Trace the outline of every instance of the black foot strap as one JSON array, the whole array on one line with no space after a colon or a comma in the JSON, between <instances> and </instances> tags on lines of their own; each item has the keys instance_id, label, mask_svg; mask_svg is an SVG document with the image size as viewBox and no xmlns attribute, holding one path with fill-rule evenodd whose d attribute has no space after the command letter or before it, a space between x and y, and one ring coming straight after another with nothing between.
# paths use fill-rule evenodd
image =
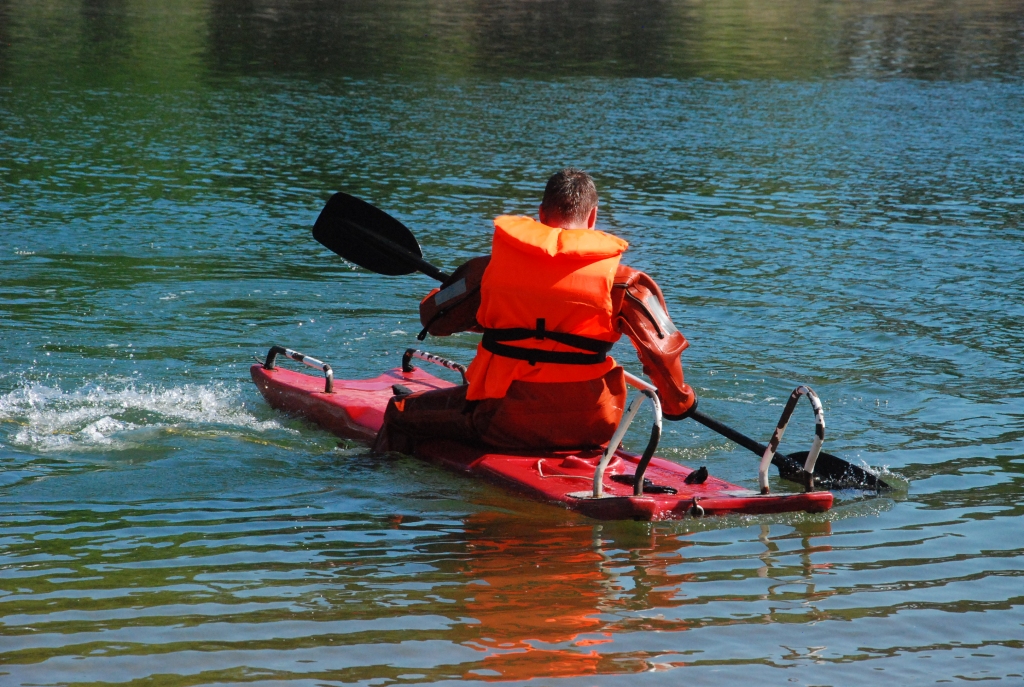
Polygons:
<instances>
[{"instance_id":1,"label":"black foot strap","mask_svg":"<svg viewBox=\"0 0 1024 687\"><path fill-rule=\"evenodd\" d=\"M699 469L692 472L684 479L685 483L693 485L694 484L703 484L707 479L709 475L707 468L702 465Z\"/></svg>"},{"instance_id":2,"label":"black foot strap","mask_svg":"<svg viewBox=\"0 0 1024 687\"><path fill-rule=\"evenodd\" d=\"M677 490L671 486L654 484L651 480L644 478L644 494L676 494ZM635 475L620 474L610 476L611 480L617 483L633 486L635 481Z\"/></svg>"}]
</instances>

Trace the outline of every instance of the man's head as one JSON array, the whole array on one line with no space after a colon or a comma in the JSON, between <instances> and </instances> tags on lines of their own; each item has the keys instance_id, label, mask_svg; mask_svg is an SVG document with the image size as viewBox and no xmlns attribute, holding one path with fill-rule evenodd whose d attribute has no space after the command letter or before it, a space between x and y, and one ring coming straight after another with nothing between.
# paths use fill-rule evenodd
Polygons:
<instances>
[{"instance_id":1,"label":"man's head","mask_svg":"<svg viewBox=\"0 0 1024 687\"><path fill-rule=\"evenodd\" d=\"M589 174L579 169L570 167L561 170L550 177L547 183L539 213L540 221L549 226L565 229L593 229L596 223L598 200L595 184Z\"/></svg>"}]
</instances>

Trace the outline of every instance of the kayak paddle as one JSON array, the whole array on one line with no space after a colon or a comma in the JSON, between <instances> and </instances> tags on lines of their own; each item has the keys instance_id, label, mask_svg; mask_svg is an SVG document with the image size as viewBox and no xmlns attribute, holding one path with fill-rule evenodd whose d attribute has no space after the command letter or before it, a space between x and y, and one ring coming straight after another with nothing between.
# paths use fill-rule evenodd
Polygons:
<instances>
[{"instance_id":1,"label":"kayak paddle","mask_svg":"<svg viewBox=\"0 0 1024 687\"><path fill-rule=\"evenodd\" d=\"M416 238L406 226L383 211L355 197L340 192L333 195L320 214L313 228L313 237L320 243L346 260L378 274L394 276L419 272L443 282L449 276L422 258L422 252ZM892 488L872 473L831 454L821 452L814 466L815 484L827 488L858 488L887 489ZM760 456L766 451L765 446L695 409L689 416L699 423ZM788 455L776 452L770 462L778 468L781 478L802 484L806 484L803 465L808 453L804 452Z\"/></svg>"}]
</instances>

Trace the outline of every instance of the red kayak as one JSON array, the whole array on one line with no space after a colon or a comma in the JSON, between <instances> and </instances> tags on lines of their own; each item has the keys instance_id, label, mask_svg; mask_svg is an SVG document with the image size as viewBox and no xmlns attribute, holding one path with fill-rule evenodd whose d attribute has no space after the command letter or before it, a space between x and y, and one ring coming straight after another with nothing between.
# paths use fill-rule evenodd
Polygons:
<instances>
[{"instance_id":1,"label":"red kayak","mask_svg":"<svg viewBox=\"0 0 1024 687\"><path fill-rule=\"evenodd\" d=\"M656 409L656 431L652 431L652 443L641 457L623 450L540 451L509 454L448 440L420 441L415 455L455 471L483 478L534 499L558 505L600 519L661 520L732 513L759 514L797 511L822 512L832 508L833 494L828 491L782 494L762 494L651 455L660 435L660 406L650 386L631 376L631 382L650 398ZM412 356L461 371L463 366L410 349L401 366L366 380L334 380L330 365L275 345L265 363L251 366L251 377L272 408L303 417L338 436L370 443L377 434L395 383L415 392L450 387L454 384L411 365ZM325 371L326 379L277 368L275 358L279 354ZM616 447L640 404L634 399L612 441Z\"/></svg>"}]
</instances>

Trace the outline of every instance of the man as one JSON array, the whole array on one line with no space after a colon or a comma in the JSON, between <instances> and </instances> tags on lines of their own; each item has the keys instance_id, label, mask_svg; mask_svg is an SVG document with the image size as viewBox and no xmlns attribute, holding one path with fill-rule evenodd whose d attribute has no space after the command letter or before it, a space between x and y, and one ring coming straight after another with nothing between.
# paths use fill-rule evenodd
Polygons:
<instances>
[{"instance_id":1,"label":"man","mask_svg":"<svg viewBox=\"0 0 1024 687\"><path fill-rule=\"evenodd\" d=\"M451 438L501 449L561 449L595 447L608 442L623 413L627 395L623 371L607 353L622 333L630 337L647 374L657 387L666 419L683 419L696 407L696 398L684 379L679 355L689 344L668 318L662 293L651 278L618 262L628 243L596 228L598 197L592 178L580 169L566 168L549 178L537 221L527 217L503 216L496 218L491 255L470 260L421 302L420 312L425 332L442 336L465 330L484 333L466 376L468 385L435 391L396 395L390 402L373 450L412 453L418 439Z\"/></svg>"}]
</instances>

